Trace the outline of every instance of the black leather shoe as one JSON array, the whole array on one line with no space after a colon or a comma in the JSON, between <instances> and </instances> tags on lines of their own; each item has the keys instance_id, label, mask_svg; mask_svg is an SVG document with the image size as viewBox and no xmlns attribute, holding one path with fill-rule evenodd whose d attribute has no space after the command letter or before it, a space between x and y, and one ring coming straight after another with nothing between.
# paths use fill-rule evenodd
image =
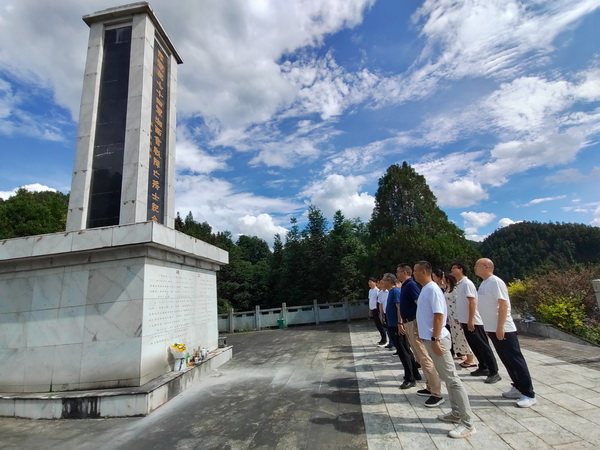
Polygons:
<instances>
[{"instance_id":1,"label":"black leather shoe","mask_svg":"<svg viewBox=\"0 0 600 450\"><path fill-rule=\"evenodd\" d=\"M416 386L416 382L414 381L409 381L405 380L400 386L399 388L405 390L403 389L407 389L412 388Z\"/></svg>"},{"instance_id":2,"label":"black leather shoe","mask_svg":"<svg viewBox=\"0 0 600 450\"><path fill-rule=\"evenodd\" d=\"M478 369L470 373L471 376L489 376L489 369L484 369L478 368Z\"/></svg>"},{"instance_id":3,"label":"black leather shoe","mask_svg":"<svg viewBox=\"0 0 600 450\"><path fill-rule=\"evenodd\" d=\"M378 342L377 345L384 345L388 342L386 341L384 341L382 340Z\"/></svg>"}]
</instances>

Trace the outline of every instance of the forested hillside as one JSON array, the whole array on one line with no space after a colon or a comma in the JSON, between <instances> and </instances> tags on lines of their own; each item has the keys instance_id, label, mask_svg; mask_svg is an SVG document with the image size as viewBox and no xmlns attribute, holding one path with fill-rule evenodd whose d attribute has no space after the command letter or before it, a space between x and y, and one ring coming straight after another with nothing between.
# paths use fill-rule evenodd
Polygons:
<instances>
[{"instance_id":1,"label":"forested hillside","mask_svg":"<svg viewBox=\"0 0 600 450\"><path fill-rule=\"evenodd\" d=\"M496 266L496 273L508 282L514 280L540 273L544 273L552 269L566 269L576 264L595 264L600 263L600 228L582 224L522 222L500 229L493 233L484 240L480 247L481 254L493 260Z\"/></svg>"}]
</instances>

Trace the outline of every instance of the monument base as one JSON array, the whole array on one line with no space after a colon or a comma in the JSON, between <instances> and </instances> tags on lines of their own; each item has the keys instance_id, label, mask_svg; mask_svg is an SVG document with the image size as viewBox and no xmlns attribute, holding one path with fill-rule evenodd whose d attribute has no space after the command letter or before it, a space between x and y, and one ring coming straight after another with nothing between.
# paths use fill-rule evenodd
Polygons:
<instances>
[{"instance_id":1,"label":"monument base","mask_svg":"<svg viewBox=\"0 0 600 450\"><path fill-rule=\"evenodd\" d=\"M0 416L36 419L90 419L95 418L145 416L173 398L193 384L200 381L210 372L231 359L232 355L232 346L218 349L209 354L207 359L192 367L187 367L183 370L168 373L142 386L133 388L120 388L56 393L0 394Z\"/></svg>"},{"instance_id":2,"label":"monument base","mask_svg":"<svg viewBox=\"0 0 600 450\"><path fill-rule=\"evenodd\" d=\"M218 347L216 272L229 259L226 251L156 223L147 222L134 224L36 236L0 241L0 392L25 393L132 387L139 387L171 371L173 360L169 347L176 343L185 344L191 356L198 347L213 350Z\"/></svg>"}]
</instances>

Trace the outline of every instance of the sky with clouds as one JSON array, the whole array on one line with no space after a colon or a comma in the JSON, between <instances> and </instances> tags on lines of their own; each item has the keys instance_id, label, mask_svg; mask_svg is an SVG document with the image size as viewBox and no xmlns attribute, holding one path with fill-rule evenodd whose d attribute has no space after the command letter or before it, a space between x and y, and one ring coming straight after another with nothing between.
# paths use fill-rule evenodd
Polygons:
<instances>
[{"instance_id":1,"label":"sky with clouds","mask_svg":"<svg viewBox=\"0 0 600 450\"><path fill-rule=\"evenodd\" d=\"M215 230L258 236L271 242L275 233L284 234L293 215L303 222L308 205L315 204L330 219L338 208L348 217L370 218L378 181L389 165L406 161L425 176L441 207L471 240L480 240L498 228L523 220L600 224L600 0L251 0L154 0L151 5L184 61L178 68L178 111L176 209L184 216L191 210L196 220L209 222ZM119 4L112 0L0 0L0 197L7 198L18 186L69 192L89 28L80 17Z\"/></svg>"}]
</instances>

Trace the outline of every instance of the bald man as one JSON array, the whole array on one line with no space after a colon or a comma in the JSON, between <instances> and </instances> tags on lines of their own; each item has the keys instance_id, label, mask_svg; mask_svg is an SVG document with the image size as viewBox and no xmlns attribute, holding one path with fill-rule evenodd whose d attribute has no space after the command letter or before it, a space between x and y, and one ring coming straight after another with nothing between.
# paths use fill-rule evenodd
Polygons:
<instances>
[{"instance_id":1,"label":"bald man","mask_svg":"<svg viewBox=\"0 0 600 450\"><path fill-rule=\"evenodd\" d=\"M506 398L518 399L516 405L523 408L530 407L537 403L528 366L522 354L518 340L516 327L512 318L510 302L507 287L503 280L493 274L494 270L494 263L489 258L480 258L475 265L475 272L483 281L478 290L478 308L484 324L484 328L493 344L500 359L506 368L512 382L512 386L510 390L501 394Z\"/></svg>"}]
</instances>

